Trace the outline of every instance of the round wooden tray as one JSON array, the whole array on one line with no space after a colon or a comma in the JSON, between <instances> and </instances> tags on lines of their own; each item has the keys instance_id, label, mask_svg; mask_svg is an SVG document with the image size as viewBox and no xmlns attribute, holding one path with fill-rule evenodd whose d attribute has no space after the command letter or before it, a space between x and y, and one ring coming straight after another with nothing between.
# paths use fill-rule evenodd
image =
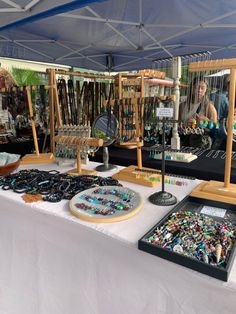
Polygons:
<instances>
[{"instance_id":1,"label":"round wooden tray","mask_svg":"<svg viewBox=\"0 0 236 314\"><path fill-rule=\"evenodd\" d=\"M18 161L11 163L8 164L4 166L0 166L0 176L8 175L9 174L18 168L20 164L20 158Z\"/></svg>"},{"instance_id":2,"label":"round wooden tray","mask_svg":"<svg viewBox=\"0 0 236 314\"><path fill-rule=\"evenodd\" d=\"M92 222L99 222L103 223L110 222L116 222L127 219L131 217L135 214L141 209L142 201L140 194L128 188L117 186L100 186L83 191L77 194L71 199L70 204L70 209L72 213L80 219ZM88 206L93 207L100 208L98 209L102 210L106 207L100 204L96 205L85 200L83 196L91 196L100 197L109 201L115 201L125 203L120 197L111 194L107 195L103 194L94 194L93 192L97 190L97 189L101 189L105 191L116 190L120 193L127 193L131 196L128 210L117 210L112 214L108 215L96 214L92 211L79 208L75 205L78 203L82 203Z\"/></svg>"}]
</instances>

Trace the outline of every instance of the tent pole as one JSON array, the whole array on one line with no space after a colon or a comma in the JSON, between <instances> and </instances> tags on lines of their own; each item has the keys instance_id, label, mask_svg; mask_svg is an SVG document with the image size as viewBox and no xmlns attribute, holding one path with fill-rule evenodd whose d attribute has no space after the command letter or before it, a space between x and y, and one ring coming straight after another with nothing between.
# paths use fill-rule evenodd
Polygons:
<instances>
[{"instance_id":1,"label":"tent pole","mask_svg":"<svg viewBox=\"0 0 236 314\"><path fill-rule=\"evenodd\" d=\"M226 157L225 168L224 187L229 189L230 184L231 164L232 148L233 138L233 134L234 114L234 109L235 91L236 73L236 69L232 68L230 72L230 84L229 105L228 119L227 136Z\"/></svg>"},{"instance_id":2,"label":"tent pole","mask_svg":"<svg viewBox=\"0 0 236 314\"><path fill-rule=\"evenodd\" d=\"M55 153L55 149L54 134L55 130L54 125L54 115L55 117L54 110L54 91L53 93L54 86L53 88L54 83L54 79L55 73L53 69L50 69L46 71L48 71L49 79L49 84L51 87L49 90L49 100L50 118L50 149L53 154Z\"/></svg>"},{"instance_id":3,"label":"tent pole","mask_svg":"<svg viewBox=\"0 0 236 314\"><path fill-rule=\"evenodd\" d=\"M174 92L175 98L174 105L175 103L174 112L174 120L178 120L179 118L179 111L180 93L180 89L179 89L181 74L181 58L179 57L175 57L177 58L173 58L172 68L174 81ZM180 139L178 131L178 124L176 121L173 125L173 134L171 140L171 148L174 149L180 149Z\"/></svg>"}]
</instances>

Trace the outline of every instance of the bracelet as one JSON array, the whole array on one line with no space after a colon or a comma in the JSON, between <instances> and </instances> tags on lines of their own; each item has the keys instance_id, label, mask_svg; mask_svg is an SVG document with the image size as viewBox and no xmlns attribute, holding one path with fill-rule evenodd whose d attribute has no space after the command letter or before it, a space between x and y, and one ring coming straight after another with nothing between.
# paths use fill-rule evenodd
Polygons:
<instances>
[{"instance_id":1,"label":"bracelet","mask_svg":"<svg viewBox=\"0 0 236 314\"><path fill-rule=\"evenodd\" d=\"M213 153L214 155L215 151L216 150L210 150L208 154L207 153L206 157L211 157Z\"/></svg>"},{"instance_id":2,"label":"bracelet","mask_svg":"<svg viewBox=\"0 0 236 314\"><path fill-rule=\"evenodd\" d=\"M198 157L202 155L204 154L202 153L204 153L209 149L200 149L196 154Z\"/></svg>"},{"instance_id":3,"label":"bracelet","mask_svg":"<svg viewBox=\"0 0 236 314\"><path fill-rule=\"evenodd\" d=\"M215 150L217 151L213 154L215 155L212 155L212 158L215 159L220 155L218 154L222 152L219 150Z\"/></svg>"},{"instance_id":4,"label":"bracelet","mask_svg":"<svg viewBox=\"0 0 236 314\"><path fill-rule=\"evenodd\" d=\"M236 152L232 152L232 159L235 160L236 160Z\"/></svg>"},{"instance_id":5,"label":"bracelet","mask_svg":"<svg viewBox=\"0 0 236 314\"><path fill-rule=\"evenodd\" d=\"M225 159L226 155L226 152L224 152L221 157L221 159Z\"/></svg>"}]
</instances>

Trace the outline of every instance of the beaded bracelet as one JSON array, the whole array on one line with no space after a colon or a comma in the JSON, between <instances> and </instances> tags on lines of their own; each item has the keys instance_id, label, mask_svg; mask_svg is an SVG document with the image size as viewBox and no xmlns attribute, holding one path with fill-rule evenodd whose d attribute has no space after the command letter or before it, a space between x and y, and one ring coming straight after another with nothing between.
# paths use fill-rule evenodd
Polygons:
<instances>
[{"instance_id":1,"label":"beaded bracelet","mask_svg":"<svg viewBox=\"0 0 236 314\"><path fill-rule=\"evenodd\" d=\"M104 186L109 185L116 186L120 186L119 181L110 177L106 178L97 176L85 175L73 176L66 174L60 173L54 170L50 171L40 171L36 169L32 169L30 170L22 170L4 177L0 177L0 185L3 190L12 190L17 193L38 194L44 195L43 200L51 202L58 202L64 199L70 199L76 194L82 191L90 188L96 186Z\"/></svg>"},{"instance_id":2,"label":"beaded bracelet","mask_svg":"<svg viewBox=\"0 0 236 314\"><path fill-rule=\"evenodd\" d=\"M234 244L236 233L236 226L230 221L224 220L220 222L210 217L200 213L195 213L183 210L183 211L172 213L166 221L155 229L152 234L148 236L145 240L153 245L161 246L163 248L201 261L215 266L226 267L230 252Z\"/></svg>"}]
</instances>

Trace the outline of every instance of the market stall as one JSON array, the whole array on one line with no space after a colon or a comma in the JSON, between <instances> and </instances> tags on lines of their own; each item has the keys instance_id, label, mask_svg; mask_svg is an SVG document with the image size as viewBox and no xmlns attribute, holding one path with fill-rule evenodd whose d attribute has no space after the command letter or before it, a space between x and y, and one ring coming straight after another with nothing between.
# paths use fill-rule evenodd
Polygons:
<instances>
[{"instance_id":1,"label":"market stall","mask_svg":"<svg viewBox=\"0 0 236 314\"><path fill-rule=\"evenodd\" d=\"M218 280L143 252L138 250L137 245L139 239L158 221L171 209L153 205L147 202L147 197L159 188L139 187L131 183L126 183L127 186L140 192L144 200L142 208L138 213L131 218L118 223L94 223L83 221L73 216L69 210L68 201L64 200L56 204L45 202L27 204L22 200L21 196L10 191L0 191L2 203L0 225L2 255L5 257L1 260L0 274L2 291L0 308L1 312L48 313L111 313L165 313L211 313L215 312L234 313L236 282L236 264L234 263L228 282L224 283ZM176 195L179 201L195 187L200 181L186 181L185 189L177 189L175 185L167 184L167 190ZM46 168L41 165L39 169L50 170L51 166ZM95 167L96 163L90 163L91 168Z\"/></svg>"}]
</instances>

